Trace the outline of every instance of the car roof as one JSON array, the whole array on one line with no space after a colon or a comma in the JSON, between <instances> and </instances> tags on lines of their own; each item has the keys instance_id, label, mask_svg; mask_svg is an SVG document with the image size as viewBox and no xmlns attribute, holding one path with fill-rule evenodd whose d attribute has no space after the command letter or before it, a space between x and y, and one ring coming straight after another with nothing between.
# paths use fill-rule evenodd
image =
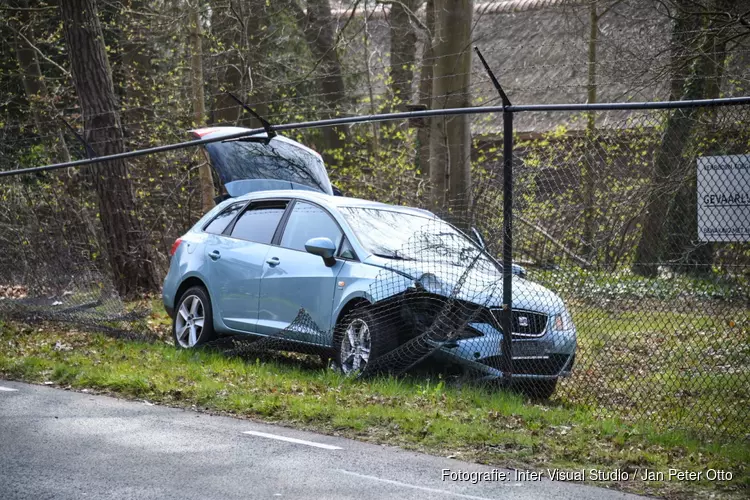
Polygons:
<instances>
[{"instance_id":1,"label":"car roof","mask_svg":"<svg viewBox=\"0 0 750 500\"><path fill-rule=\"evenodd\" d=\"M333 196L313 191L291 190L269 190L265 191L253 192L236 198L236 200L269 199L267 198L293 198L312 201L333 208L349 207L358 208L368 208L394 211L419 215L426 217L436 217L436 215L429 211L413 207L393 205L363 199L339 196Z\"/></svg>"}]
</instances>

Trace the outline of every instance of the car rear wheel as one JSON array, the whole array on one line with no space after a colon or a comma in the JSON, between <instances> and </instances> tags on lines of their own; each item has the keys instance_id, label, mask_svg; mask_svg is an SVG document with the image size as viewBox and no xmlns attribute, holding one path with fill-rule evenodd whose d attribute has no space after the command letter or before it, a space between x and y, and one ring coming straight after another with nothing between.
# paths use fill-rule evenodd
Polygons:
<instances>
[{"instance_id":1,"label":"car rear wheel","mask_svg":"<svg viewBox=\"0 0 750 500\"><path fill-rule=\"evenodd\" d=\"M205 343L215 338L213 323L211 303L206 290L201 287L197 286L190 288L183 294L178 303L173 322L173 337L177 347L188 349Z\"/></svg>"},{"instance_id":2,"label":"car rear wheel","mask_svg":"<svg viewBox=\"0 0 750 500\"><path fill-rule=\"evenodd\" d=\"M335 360L340 371L348 376L356 376L364 372L368 365L381 356L393 350L397 345L397 339L394 333L386 330L370 311L365 308L360 308L349 313L339 325L335 339Z\"/></svg>"}]
</instances>

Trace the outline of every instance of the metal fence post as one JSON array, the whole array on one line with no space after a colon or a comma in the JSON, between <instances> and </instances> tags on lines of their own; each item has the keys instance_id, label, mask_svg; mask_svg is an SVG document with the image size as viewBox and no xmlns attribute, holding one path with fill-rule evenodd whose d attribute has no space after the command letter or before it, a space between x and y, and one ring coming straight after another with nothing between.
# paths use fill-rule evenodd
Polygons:
<instances>
[{"instance_id":1,"label":"metal fence post","mask_svg":"<svg viewBox=\"0 0 750 500\"><path fill-rule=\"evenodd\" d=\"M513 169L512 165L513 157L513 112L505 109L503 113L504 128L503 165L503 229L502 252L503 274L503 312L501 326L503 332L502 343L502 355L503 365L502 369L504 381L511 383L513 371L512 346L512 282L513 270L512 266L513 244L512 224L513 220Z\"/></svg>"},{"instance_id":2,"label":"metal fence post","mask_svg":"<svg viewBox=\"0 0 750 500\"><path fill-rule=\"evenodd\" d=\"M503 334L501 348L503 381L507 384L511 383L513 371L512 346L512 283L513 269L512 265L513 241L512 229L513 191L513 113L510 100L478 47L474 46L474 50L498 93L502 101L503 121L504 127L503 136L504 140L503 149L503 238L502 242L503 290L502 314L500 324Z\"/></svg>"}]
</instances>

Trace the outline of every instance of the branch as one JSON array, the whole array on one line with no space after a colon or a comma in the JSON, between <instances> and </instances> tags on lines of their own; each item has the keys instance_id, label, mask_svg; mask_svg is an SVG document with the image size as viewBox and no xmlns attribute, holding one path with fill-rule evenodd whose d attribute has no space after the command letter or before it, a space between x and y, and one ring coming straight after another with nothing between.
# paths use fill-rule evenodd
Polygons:
<instances>
[{"instance_id":1,"label":"branch","mask_svg":"<svg viewBox=\"0 0 750 500\"><path fill-rule=\"evenodd\" d=\"M392 5L397 4L401 6L408 15L417 25L421 29L429 36L432 37L429 29L418 17L409 7L399 0L376 0L375 4L386 5Z\"/></svg>"},{"instance_id":2,"label":"branch","mask_svg":"<svg viewBox=\"0 0 750 500\"><path fill-rule=\"evenodd\" d=\"M579 256L569 249L561 242L554 238L551 234L541 227L534 223L519 215L515 215L520 221L538 232L571 258L585 268L589 268L594 267L592 263Z\"/></svg>"},{"instance_id":3,"label":"branch","mask_svg":"<svg viewBox=\"0 0 750 500\"><path fill-rule=\"evenodd\" d=\"M304 77L300 82L300 83L304 82L316 71L318 67L331 51L336 49L340 42L344 32L348 26L350 22L354 17L357 8L361 0L356 0L355 4L353 5L351 13L341 29L339 31L331 47L322 54L314 64L312 68ZM299 5L293 0L288 3L298 21L298 25L306 39L307 37L307 26L301 26L300 22L307 20L307 15Z\"/></svg>"},{"instance_id":4,"label":"branch","mask_svg":"<svg viewBox=\"0 0 750 500\"><path fill-rule=\"evenodd\" d=\"M617 0L611 4L607 7L600 13L597 14L597 19L601 19L608 12L614 7L623 2L625 0Z\"/></svg>"},{"instance_id":5,"label":"branch","mask_svg":"<svg viewBox=\"0 0 750 500\"><path fill-rule=\"evenodd\" d=\"M33 7L20 7L4 6L0 6L0 11L4 11L27 12L36 12L57 9L57 6Z\"/></svg>"},{"instance_id":6,"label":"branch","mask_svg":"<svg viewBox=\"0 0 750 500\"><path fill-rule=\"evenodd\" d=\"M61 71L66 77L71 78L71 74L57 63L50 59L38 48L22 33L14 28L11 24L5 23L14 33L25 41L27 45L31 48L43 59L47 62L51 64Z\"/></svg>"}]
</instances>

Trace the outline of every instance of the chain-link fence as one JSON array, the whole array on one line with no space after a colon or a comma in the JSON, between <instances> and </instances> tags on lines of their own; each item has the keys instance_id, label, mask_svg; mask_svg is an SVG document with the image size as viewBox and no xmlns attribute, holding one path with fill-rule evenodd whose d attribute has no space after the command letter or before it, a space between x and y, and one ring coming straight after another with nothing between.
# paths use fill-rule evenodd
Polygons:
<instances>
[{"instance_id":1,"label":"chain-link fence","mask_svg":"<svg viewBox=\"0 0 750 500\"><path fill-rule=\"evenodd\" d=\"M676 107L671 109L611 110L582 113L554 110L555 120L571 123L578 119L588 125L578 134L549 136L516 143L514 224L514 260L529 264L529 279L558 293L569 309L577 332L576 365L559 389L571 400L622 414L636 414L666 427L686 427L742 435L747 425L749 330L748 205L749 167L747 125L750 109L746 105L725 107ZM609 124L605 127L591 126L594 120Z\"/></svg>"},{"instance_id":2,"label":"chain-link fence","mask_svg":"<svg viewBox=\"0 0 750 500\"><path fill-rule=\"evenodd\" d=\"M450 381L508 386L534 397L593 407L597 413L714 435L746 438L750 395L750 248L747 242L750 223L750 106L740 100L706 103L667 103L584 106L508 106L503 114L474 116L483 127L465 147L472 188L458 199L435 188L437 161L420 171L419 129L397 122L399 155L372 172L349 173L344 166L328 172L345 194L392 204L385 205L301 190L270 193L261 191L223 201L205 216L200 206L199 161L193 150L173 151L145 160L135 160L131 175L138 225L137 248L148 247L151 271L161 278L169 269L163 292L173 320L171 332L178 347L208 345L254 359L270 352L295 351L329 358L331 367L357 376L399 376L416 368L441 371ZM8 320L69 322L118 336L152 338L141 319L152 305L121 294L112 253L117 251L100 230L109 199L96 194L96 176L107 175L108 165L3 178L0 217L0 317ZM529 118L559 125L546 132L525 133L522 123ZM254 149L273 148L279 138L252 141ZM243 141L216 141L226 147L242 148ZM441 117L416 114L425 126ZM218 174L216 181L226 190L227 179Z\"/></svg>"}]
</instances>

